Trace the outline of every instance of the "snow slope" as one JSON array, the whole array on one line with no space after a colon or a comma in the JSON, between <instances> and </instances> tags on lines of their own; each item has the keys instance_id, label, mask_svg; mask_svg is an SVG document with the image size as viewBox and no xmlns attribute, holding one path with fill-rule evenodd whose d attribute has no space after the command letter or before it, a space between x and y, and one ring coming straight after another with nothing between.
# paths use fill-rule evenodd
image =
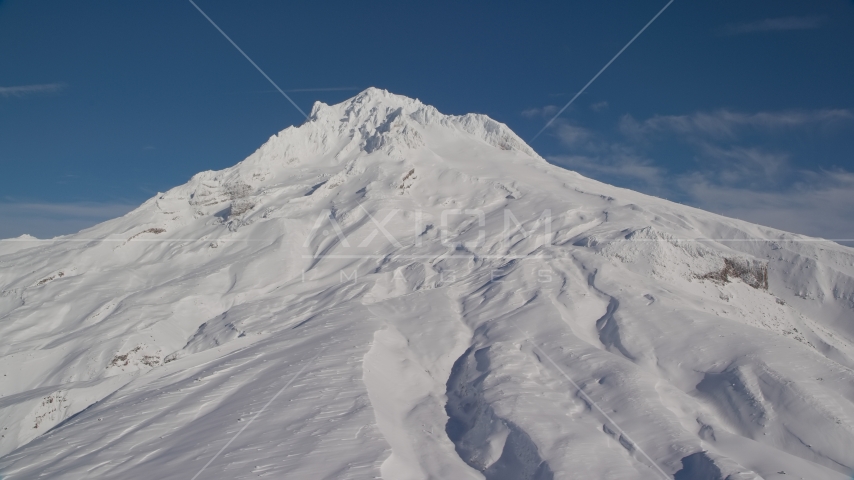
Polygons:
<instances>
[{"instance_id":1,"label":"snow slope","mask_svg":"<svg viewBox=\"0 0 854 480\"><path fill-rule=\"evenodd\" d=\"M226 170L203 172L125 215L74 235L43 241L25 238L0 241L0 471L2 479L46 478L188 479L196 478L417 479L846 479L854 472L854 251L840 245L729 219L591 180L548 164L505 126L481 115L446 116L418 101L372 88L339 105L316 104L307 123L280 132L244 161Z\"/></svg>"}]
</instances>

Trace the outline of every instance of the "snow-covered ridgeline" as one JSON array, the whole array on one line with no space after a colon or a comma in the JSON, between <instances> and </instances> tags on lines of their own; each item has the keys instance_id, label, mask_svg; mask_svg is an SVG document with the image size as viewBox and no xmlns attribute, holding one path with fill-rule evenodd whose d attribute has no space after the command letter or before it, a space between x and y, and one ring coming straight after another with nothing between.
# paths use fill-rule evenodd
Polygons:
<instances>
[{"instance_id":1,"label":"snow-covered ridgeline","mask_svg":"<svg viewBox=\"0 0 854 480\"><path fill-rule=\"evenodd\" d=\"M413 99L372 88L339 105L316 104L307 123L282 131L234 168L197 174L188 183L156 196L129 214L77 234L39 243L29 239L0 242L0 375L0 474L5 477L191 478L296 372L304 372L205 472L206 477L238 478L282 474L300 478L653 478L662 471L679 478L844 478L852 473L851 447L854 443L854 256L849 248L719 216L603 184L548 164L505 126L482 115L447 116Z\"/></svg>"}]
</instances>

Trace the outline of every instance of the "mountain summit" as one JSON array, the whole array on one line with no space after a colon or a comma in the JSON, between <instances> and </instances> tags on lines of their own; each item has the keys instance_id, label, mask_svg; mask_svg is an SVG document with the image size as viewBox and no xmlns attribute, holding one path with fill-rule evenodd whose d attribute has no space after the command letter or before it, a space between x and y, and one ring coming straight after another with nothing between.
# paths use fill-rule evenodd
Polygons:
<instances>
[{"instance_id":1,"label":"mountain summit","mask_svg":"<svg viewBox=\"0 0 854 480\"><path fill-rule=\"evenodd\" d=\"M854 253L847 247L719 216L601 183L548 164L506 126L482 115L447 116L418 101L372 88L338 105L315 104L305 124L283 130L233 168L201 173L125 215L79 233L46 241L0 240L0 476L4 478L212 478L561 479L566 478L675 479L851 478L854 437Z\"/></svg>"}]
</instances>

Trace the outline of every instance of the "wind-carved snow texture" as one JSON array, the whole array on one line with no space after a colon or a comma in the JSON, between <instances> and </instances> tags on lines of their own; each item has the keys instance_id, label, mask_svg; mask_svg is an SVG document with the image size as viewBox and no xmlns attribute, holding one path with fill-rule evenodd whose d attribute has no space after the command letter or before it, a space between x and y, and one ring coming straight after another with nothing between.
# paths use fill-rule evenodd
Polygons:
<instances>
[{"instance_id":1,"label":"wind-carved snow texture","mask_svg":"<svg viewBox=\"0 0 854 480\"><path fill-rule=\"evenodd\" d=\"M488 346L477 350L472 347L456 361L447 384L448 401L446 408L449 418L446 428L447 435L454 443L457 451L466 463L484 474L487 480L552 480L554 476L547 463L540 458L536 446L528 435L518 426L497 416L492 408L484 399L480 387L484 377L490 373Z\"/></svg>"},{"instance_id":2,"label":"wind-carved snow texture","mask_svg":"<svg viewBox=\"0 0 854 480\"><path fill-rule=\"evenodd\" d=\"M674 480L724 480L721 471L710 458L706 456L704 452L698 452L682 458L682 462L683 468L674 475Z\"/></svg>"},{"instance_id":3,"label":"wind-carved snow texture","mask_svg":"<svg viewBox=\"0 0 854 480\"><path fill-rule=\"evenodd\" d=\"M854 469L854 255L850 248L735 220L603 184L548 164L504 125L482 115L448 116L419 101L371 88L338 105L315 104L306 123L282 130L235 167L198 173L185 184L159 194L128 214L76 234L42 241L29 237L0 241L0 470L2 478L110 479L191 478L233 437L234 441L204 471L203 478L420 479L590 478L635 479L850 479ZM280 389L275 401L252 424L247 424Z\"/></svg>"}]
</instances>

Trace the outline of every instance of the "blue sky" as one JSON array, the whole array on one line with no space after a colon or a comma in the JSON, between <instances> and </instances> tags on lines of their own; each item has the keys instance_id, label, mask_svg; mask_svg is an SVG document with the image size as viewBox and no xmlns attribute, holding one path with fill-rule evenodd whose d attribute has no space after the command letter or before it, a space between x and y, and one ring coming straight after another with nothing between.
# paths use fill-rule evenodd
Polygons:
<instances>
[{"instance_id":1,"label":"blue sky","mask_svg":"<svg viewBox=\"0 0 854 480\"><path fill-rule=\"evenodd\" d=\"M854 33L854 3L850 0L795 1L789 0L720 0L703 2L676 0L532 146L550 161L601 180L750 221L827 238L854 238ZM41 0L0 0L0 239L27 233L42 237L68 233L123 213L156 193L184 182L197 171L225 168L243 159L276 132L303 118L186 0L64 2ZM417 98L449 114L482 112L508 125L527 141L667 2L644 0L537 2L309 2L197 0L198 4L306 111L317 100L335 104L372 85Z\"/></svg>"}]
</instances>

